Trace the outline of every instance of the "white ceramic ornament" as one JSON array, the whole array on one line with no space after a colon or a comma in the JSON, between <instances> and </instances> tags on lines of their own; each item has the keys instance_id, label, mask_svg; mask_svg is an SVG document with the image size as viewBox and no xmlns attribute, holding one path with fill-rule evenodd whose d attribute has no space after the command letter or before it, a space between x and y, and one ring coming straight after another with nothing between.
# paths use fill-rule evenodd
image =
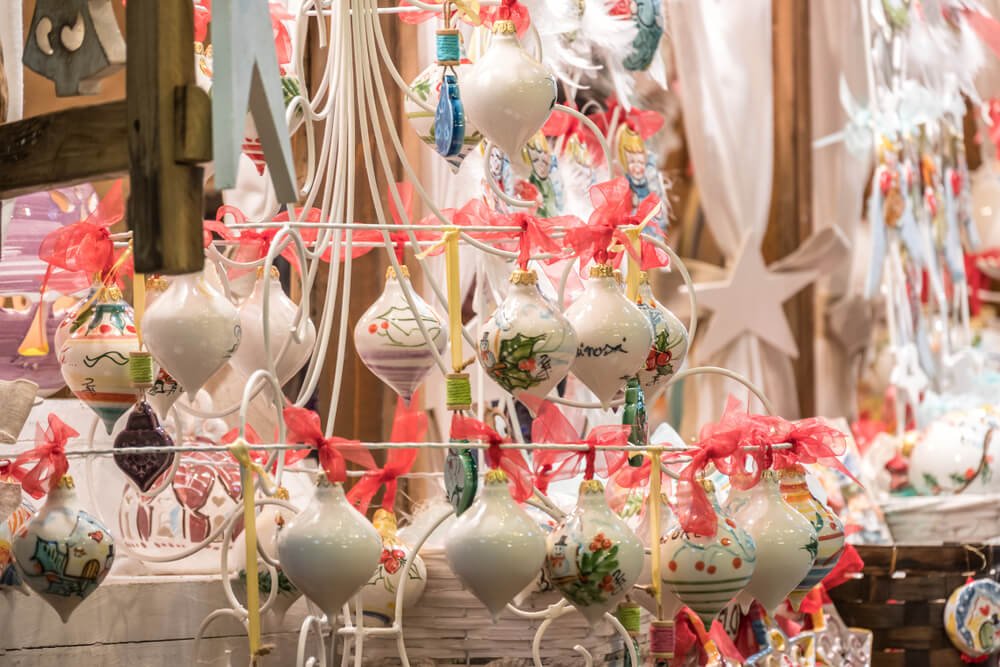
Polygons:
<instances>
[{"instance_id":1,"label":"white ceramic ornament","mask_svg":"<svg viewBox=\"0 0 1000 667\"><path fill-rule=\"evenodd\" d=\"M653 343L653 329L646 314L624 296L609 264L592 266L583 294L566 309L565 315L577 333L578 346L571 372L594 393L603 406L608 407L611 401L628 380L642 368Z\"/></svg>"},{"instance_id":2,"label":"white ceramic ornament","mask_svg":"<svg viewBox=\"0 0 1000 667\"><path fill-rule=\"evenodd\" d=\"M580 486L577 508L562 520L548 537L545 569L548 579L573 606L594 626L607 612L612 611L631 588L642 572L644 550L641 542L624 521L610 510L605 499L603 485L598 480L584 480Z\"/></svg>"},{"instance_id":3,"label":"white ceramic ornament","mask_svg":"<svg viewBox=\"0 0 1000 667\"><path fill-rule=\"evenodd\" d=\"M403 598L403 608L408 609L418 602L422 595L427 582L427 570L422 558L417 554L398 537L396 517L392 512L379 508L375 513L372 522L382 539L382 554L375 572L361 591L360 596L364 615L384 627L392 626L395 616L397 591L401 581L404 587Z\"/></svg>"},{"instance_id":4,"label":"white ceramic ornament","mask_svg":"<svg viewBox=\"0 0 1000 667\"><path fill-rule=\"evenodd\" d=\"M123 300L121 290L112 286L99 289L93 302L79 311L69 328L69 334L58 354L62 375L72 393L98 414L110 435L117 420L136 402L136 392L131 383L129 373L129 353L140 351L131 306Z\"/></svg>"},{"instance_id":5,"label":"white ceramic ornament","mask_svg":"<svg viewBox=\"0 0 1000 667\"><path fill-rule=\"evenodd\" d=\"M437 63L432 63L411 81L409 89L412 94L433 109L437 108L440 96L441 84L445 68ZM435 144L434 111L428 112L408 96L404 98L404 111L412 127L422 141L433 148ZM466 117L463 146L455 156L443 157L455 173L466 157L482 140L482 134ZM468 80L472 66L469 61L464 60L458 65L447 69L454 72L458 80L459 87L464 91L464 82Z\"/></svg>"},{"instance_id":6,"label":"white ceramic ornament","mask_svg":"<svg viewBox=\"0 0 1000 667\"><path fill-rule=\"evenodd\" d=\"M478 357L488 376L503 388L516 396L524 392L543 398L567 375L576 355L578 341L576 334L569 322L556 308L543 297L537 286L537 275L532 271L515 270L510 279L511 285L507 296L484 325L479 343Z\"/></svg>"},{"instance_id":7,"label":"white ceramic ornament","mask_svg":"<svg viewBox=\"0 0 1000 667\"><path fill-rule=\"evenodd\" d=\"M241 330L239 311L224 295L206 281L203 273L175 276L167 289L147 310L142 321L145 344L154 358L170 375L178 380L187 394L193 398L204 383L232 357L240 344Z\"/></svg>"},{"instance_id":8,"label":"white ceramic ornament","mask_svg":"<svg viewBox=\"0 0 1000 667\"><path fill-rule=\"evenodd\" d=\"M153 387L146 390L146 398L158 416L163 420L167 417L170 409L183 392L179 382L174 378L161 366L155 364L155 378ZM146 279L146 306L147 310L166 290L169 284L164 278L157 276L151 276Z\"/></svg>"},{"instance_id":9,"label":"white ceramic ornament","mask_svg":"<svg viewBox=\"0 0 1000 667\"><path fill-rule=\"evenodd\" d=\"M70 336L71 329L75 323L77 318L84 306L91 302L97 290L101 287L101 283L98 281L89 288L85 296L72 305L63 312L63 317L57 327L53 337L53 348L58 352L63 346Z\"/></svg>"},{"instance_id":10,"label":"white ceramic ornament","mask_svg":"<svg viewBox=\"0 0 1000 667\"><path fill-rule=\"evenodd\" d=\"M637 304L649 320L654 332L653 342L649 350L644 366L638 374L646 402L651 402L666 385L670 378L679 371L686 357L689 341L687 329L681 321L669 310L654 298L647 276L644 271L641 275Z\"/></svg>"},{"instance_id":11,"label":"white ceramic ornament","mask_svg":"<svg viewBox=\"0 0 1000 667\"><path fill-rule=\"evenodd\" d=\"M492 43L462 80L462 96L467 119L486 137L509 156L518 156L528 141L545 123L557 99L555 77L549 69L526 52L520 44L513 21L499 20L494 23Z\"/></svg>"},{"instance_id":12,"label":"white ceramic ornament","mask_svg":"<svg viewBox=\"0 0 1000 667\"><path fill-rule=\"evenodd\" d=\"M910 453L909 468L909 480L918 493L925 495L952 494L960 491L964 494L977 494L1000 493L1000 475L994 474L991 464L1000 454L1000 415L992 406L951 412L933 421L919 435Z\"/></svg>"},{"instance_id":13,"label":"white ceramic ornament","mask_svg":"<svg viewBox=\"0 0 1000 667\"><path fill-rule=\"evenodd\" d=\"M431 307L413 290L407 269L403 265L403 278L410 290L417 310L416 316L411 310L404 295L403 287L391 266L387 271L384 292L360 318L354 330L355 347L362 361L376 377L388 385L405 400L409 401L434 364L434 356L417 323L417 316L422 321L439 353L444 351L447 345L447 334L441 321Z\"/></svg>"},{"instance_id":14,"label":"white ceramic ornament","mask_svg":"<svg viewBox=\"0 0 1000 667\"><path fill-rule=\"evenodd\" d=\"M453 524L446 545L446 554L449 566L465 587L471 591L487 608L496 622L506 605L538 576L546 556L545 536L538 524L512 499L508 489L506 474L499 470L488 470L478 498Z\"/></svg>"},{"instance_id":15,"label":"white ceramic ornament","mask_svg":"<svg viewBox=\"0 0 1000 667\"><path fill-rule=\"evenodd\" d=\"M318 478L315 495L303 511L280 529L277 544L279 562L291 582L310 599L317 604L333 623L343 605L364 586L378 566L382 548L381 540L376 530L347 500L341 483L330 483L327 476L321 473Z\"/></svg>"},{"instance_id":16,"label":"white ceramic ornament","mask_svg":"<svg viewBox=\"0 0 1000 667\"><path fill-rule=\"evenodd\" d=\"M268 316L271 356L276 359L276 372L279 383L283 385L293 378L310 358L316 338L316 328L307 313L302 314L306 321L302 327L301 342L296 342L292 331L300 326L295 322L300 308L285 293L281 285L277 269L273 266L270 277L268 301L269 309ZM263 316L264 294L264 282L258 269L258 279L252 292L239 308L242 335L240 344L232 358L232 365L249 378L255 371L268 368L263 338L264 332Z\"/></svg>"},{"instance_id":17,"label":"white ceramic ornament","mask_svg":"<svg viewBox=\"0 0 1000 667\"><path fill-rule=\"evenodd\" d=\"M749 598L757 599L768 613L773 613L787 596L802 582L814 564L819 545L816 533L811 523L782 498L776 473L769 470L763 472L761 480L749 493L749 501L733 515L733 520L750 534L757 547L757 566L741 600L741 605L749 608Z\"/></svg>"},{"instance_id":18,"label":"white ceramic ornament","mask_svg":"<svg viewBox=\"0 0 1000 667\"><path fill-rule=\"evenodd\" d=\"M72 478L65 475L49 493L45 503L38 512L13 539L14 559L22 580L37 594L54 608L64 623L84 599L94 592L109 572L115 555L114 540L108 529L79 506Z\"/></svg>"}]
</instances>

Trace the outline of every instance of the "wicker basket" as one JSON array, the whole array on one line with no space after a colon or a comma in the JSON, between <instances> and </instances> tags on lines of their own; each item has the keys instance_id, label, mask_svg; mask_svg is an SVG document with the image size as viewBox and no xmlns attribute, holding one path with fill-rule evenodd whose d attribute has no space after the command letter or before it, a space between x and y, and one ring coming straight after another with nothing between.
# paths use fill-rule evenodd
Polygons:
<instances>
[{"instance_id":1,"label":"wicker basket","mask_svg":"<svg viewBox=\"0 0 1000 667\"><path fill-rule=\"evenodd\" d=\"M938 545L948 543L983 543L996 541L1000 534L1000 495L963 495L896 498L883 504L882 508L894 540L897 544L916 545Z\"/></svg>"}]
</instances>

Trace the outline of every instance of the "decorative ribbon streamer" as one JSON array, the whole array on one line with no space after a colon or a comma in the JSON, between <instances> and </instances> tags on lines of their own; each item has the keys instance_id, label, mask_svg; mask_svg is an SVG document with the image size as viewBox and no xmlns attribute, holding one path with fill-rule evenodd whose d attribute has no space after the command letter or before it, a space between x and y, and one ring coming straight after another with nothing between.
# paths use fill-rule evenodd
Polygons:
<instances>
[{"instance_id":1,"label":"decorative ribbon streamer","mask_svg":"<svg viewBox=\"0 0 1000 667\"><path fill-rule=\"evenodd\" d=\"M78 432L63 422L51 412L48 416L48 428L43 428L41 424L36 424L35 448L21 453L14 461L10 468L10 475L19 481L24 491L34 498L39 499L52 490L68 470L68 461L65 454L65 448L69 439L80 436ZM30 466L31 462L36 462L34 466Z\"/></svg>"},{"instance_id":2,"label":"decorative ribbon streamer","mask_svg":"<svg viewBox=\"0 0 1000 667\"><path fill-rule=\"evenodd\" d=\"M605 102L605 111L587 115L606 136L612 133L616 128L611 125L618 111L618 124L625 124L634 132L640 135L645 142L662 129L665 123L664 117L659 112L648 110L643 110L633 107L626 111L621 106L616 96L612 95ZM616 11L609 12L614 15Z\"/></svg>"},{"instance_id":3,"label":"decorative ribbon streamer","mask_svg":"<svg viewBox=\"0 0 1000 667\"><path fill-rule=\"evenodd\" d=\"M317 450L320 463L330 483L342 483L347 480L346 465L348 461L373 470L376 465L371 453L356 440L349 440L334 436L326 437L323 433L319 416L313 411L298 407L286 407L282 413L288 429L287 442L308 444ZM293 462L305 457L308 452L299 452L293 461L286 458L286 462Z\"/></svg>"},{"instance_id":4,"label":"decorative ribbon streamer","mask_svg":"<svg viewBox=\"0 0 1000 667\"><path fill-rule=\"evenodd\" d=\"M450 436L451 440L487 442L490 446L486 451L486 461L491 469L501 469L506 473L510 484L511 494L516 501L523 502L533 495L534 489L530 467L520 451L513 449L501 449L500 445L508 442L494 430L479 420L469 417L464 417L456 413L452 418Z\"/></svg>"}]
</instances>

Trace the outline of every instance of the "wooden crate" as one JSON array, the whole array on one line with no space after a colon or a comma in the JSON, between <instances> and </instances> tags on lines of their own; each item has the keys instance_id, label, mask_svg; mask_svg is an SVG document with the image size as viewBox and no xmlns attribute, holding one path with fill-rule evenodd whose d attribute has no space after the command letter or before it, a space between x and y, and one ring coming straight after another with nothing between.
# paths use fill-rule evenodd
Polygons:
<instances>
[{"instance_id":1,"label":"wooden crate","mask_svg":"<svg viewBox=\"0 0 1000 667\"><path fill-rule=\"evenodd\" d=\"M862 578L847 582L831 591L830 595L848 626L871 629L874 636L872 667L967 667L960 654L953 646L944 629L943 614L948 597L955 588L964 584L970 575L979 578L988 577L1000 552L1000 547L979 545L947 545L943 546L858 546L857 550L865 563ZM997 667L995 658L980 664Z\"/></svg>"}]
</instances>

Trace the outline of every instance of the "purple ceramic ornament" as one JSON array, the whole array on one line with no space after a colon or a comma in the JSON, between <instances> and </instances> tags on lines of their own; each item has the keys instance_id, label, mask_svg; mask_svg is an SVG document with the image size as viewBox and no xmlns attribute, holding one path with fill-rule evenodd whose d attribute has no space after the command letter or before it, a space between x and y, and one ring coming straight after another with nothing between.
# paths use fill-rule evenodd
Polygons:
<instances>
[{"instance_id":1,"label":"purple ceramic ornament","mask_svg":"<svg viewBox=\"0 0 1000 667\"><path fill-rule=\"evenodd\" d=\"M145 447L172 447L174 443L171 438L162 427L152 407L145 400L140 400L129 415L126 426L117 436L114 443L115 449L140 450ZM148 491L162 474L169 470L173 463L174 454L165 452L149 452L137 453L133 451L126 455L115 455L115 463L142 492Z\"/></svg>"}]
</instances>

